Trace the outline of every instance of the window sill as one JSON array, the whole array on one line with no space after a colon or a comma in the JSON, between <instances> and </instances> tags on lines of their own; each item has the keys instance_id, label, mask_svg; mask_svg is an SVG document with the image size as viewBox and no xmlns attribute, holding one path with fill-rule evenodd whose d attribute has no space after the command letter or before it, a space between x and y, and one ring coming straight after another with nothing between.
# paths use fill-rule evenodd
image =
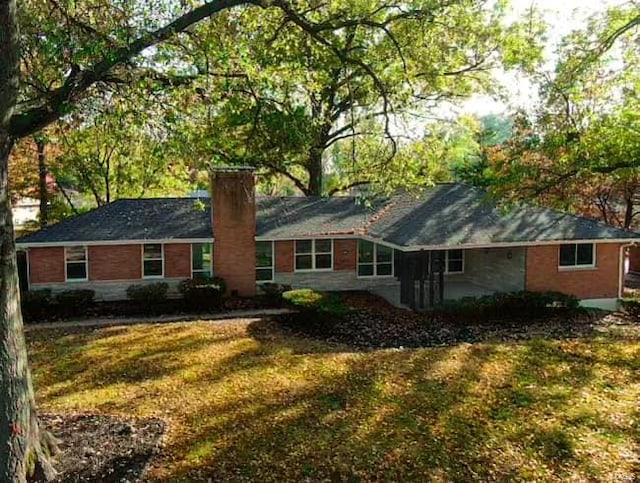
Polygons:
<instances>
[{"instance_id":1,"label":"window sill","mask_svg":"<svg viewBox=\"0 0 640 483\"><path fill-rule=\"evenodd\" d=\"M307 273L326 272L331 272L335 270L332 268L328 268L326 269L296 269L295 268L294 273Z\"/></svg>"},{"instance_id":2,"label":"window sill","mask_svg":"<svg viewBox=\"0 0 640 483\"><path fill-rule=\"evenodd\" d=\"M562 272L569 271L593 271L598 269L598 267L594 265L580 265L576 266L560 266L558 267L558 271Z\"/></svg>"},{"instance_id":3,"label":"window sill","mask_svg":"<svg viewBox=\"0 0 640 483\"><path fill-rule=\"evenodd\" d=\"M66 278L65 283L78 283L87 282L90 280L87 278L79 279L79 278L77 279L67 279Z\"/></svg>"},{"instance_id":4,"label":"window sill","mask_svg":"<svg viewBox=\"0 0 640 483\"><path fill-rule=\"evenodd\" d=\"M166 278L162 275L158 276L143 276L142 279L145 280L160 280Z\"/></svg>"}]
</instances>

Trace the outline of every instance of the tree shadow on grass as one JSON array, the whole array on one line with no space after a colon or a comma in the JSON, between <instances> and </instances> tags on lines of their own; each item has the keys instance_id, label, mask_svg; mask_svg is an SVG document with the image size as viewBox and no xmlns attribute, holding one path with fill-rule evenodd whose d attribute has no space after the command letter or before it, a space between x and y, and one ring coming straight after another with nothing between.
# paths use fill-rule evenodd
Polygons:
<instances>
[{"instance_id":1,"label":"tree shadow on grass","mask_svg":"<svg viewBox=\"0 0 640 483\"><path fill-rule=\"evenodd\" d=\"M164 410L173 423L164 453L155 464L152 476L160 480L248 480L271 481L308 480L420 480L599 479L618 466L629 475L632 463L624 463L617 454L638 443L638 428L614 419L619 412L628 419L638 412L623 405L622 397L631 398L635 376L638 338L618 343L605 337L566 340L536 339L507 344L495 342L424 349L355 351L348 347L300 338L274 330L267 322L229 327L200 324L126 329L126 331L66 339L67 357L82 362L67 374L70 386L79 381L79 390L97 394L105 383L127 384L123 393L110 394L96 405L118 412L151 413ZM44 345L36 358L43 369L56 366ZM43 399L53 404L65 399L52 388ZM143 369L131 379L127 375L141 359ZM61 341L55 341L49 353L60 350ZM54 375L54 383L65 381L62 373ZM145 367L144 357L160 368Z\"/></svg>"},{"instance_id":2,"label":"tree shadow on grass","mask_svg":"<svg viewBox=\"0 0 640 483\"><path fill-rule=\"evenodd\" d=\"M273 481L281 479L349 479L400 480L424 479L426 475L447 480L464 481L480 478L568 478L575 474L604 474L580 450L578 443L580 432L617 431L620 438L628 441L633 434L608 425L605 419L595 419L595 427L580 423L566 411L579 401L583 391L599 381L593 365L629 365L629 358L613 356L613 361L603 360L601 355L592 355L584 346L579 350L563 342L535 339L519 345L511 345L503 372L499 370L504 351L500 344L463 345L439 349L393 350L333 354L348 358L343 370L328 375L319 373L305 383L277 394L270 392L245 394L239 389L237 397L222 404L203 404L201 412L217 416L200 421L200 432L173 439L171 452L188 455L171 477L202 478L215 475L230 479L245 478ZM258 333L263 341L264 325ZM492 381L491 371L499 372Z\"/></svg>"}]
</instances>

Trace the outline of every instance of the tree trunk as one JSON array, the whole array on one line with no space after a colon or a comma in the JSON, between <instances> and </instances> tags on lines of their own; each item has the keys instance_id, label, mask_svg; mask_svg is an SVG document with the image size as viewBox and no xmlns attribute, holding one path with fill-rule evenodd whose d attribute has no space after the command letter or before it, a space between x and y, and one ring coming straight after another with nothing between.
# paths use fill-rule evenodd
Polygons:
<instances>
[{"instance_id":1,"label":"tree trunk","mask_svg":"<svg viewBox=\"0 0 640 483\"><path fill-rule=\"evenodd\" d=\"M47 185L47 173L45 149L46 145L45 140L40 136L35 136L35 141L37 148L39 183L40 213L40 227L43 228L48 225L48 213L49 203Z\"/></svg>"},{"instance_id":2,"label":"tree trunk","mask_svg":"<svg viewBox=\"0 0 640 483\"><path fill-rule=\"evenodd\" d=\"M0 133L0 395L0 448L0 482L25 482L28 476L48 481L56 475L49 458L53 448L53 441L48 442L49 436L40 433L36 414L34 392L27 360L27 353L20 307L16 255L12 217L8 189L8 157L13 143L6 133Z\"/></svg>"},{"instance_id":3,"label":"tree trunk","mask_svg":"<svg viewBox=\"0 0 640 483\"><path fill-rule=\"evenodd\" d=\"M323 175L322 154L322 150L315 147L312 147L309 153L308 175L309 174L308 192L307 196L322 196Z\"/></svg>"},{"instance_id":4,"label":"tree trunk","mask_svg":"<svg viewBox=\"0 0 640 483\"><path fill-rule=\"evenodd\" d=\"M49 461L49 444L43 443L37 420L33 387L27 361L27 353L20 307L17 267L12 215L8 187L8 160L14 141L7 131L17 98L19 75L19 38L15 0L0 0L0 482L25 482L29 475L42 480L50 480L56 474Z\"/></svg>"},{"instance_id":5,"label":"tree trunk","mask_svg":"<svg viewBox=\"0 0 640 483\"><path fill-rule=\"evenodd\" d=\"M625 214L624 219L623 228L630 229L633 220L634 206L634 201L632 195L628 195L625 199Z\"/></svg>"}]
</instances>

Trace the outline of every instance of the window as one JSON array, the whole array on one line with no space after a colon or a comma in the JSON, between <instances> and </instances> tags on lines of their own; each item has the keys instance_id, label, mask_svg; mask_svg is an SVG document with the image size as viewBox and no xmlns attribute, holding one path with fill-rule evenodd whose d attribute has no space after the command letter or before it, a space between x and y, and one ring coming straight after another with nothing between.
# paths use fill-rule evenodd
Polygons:
<instances>
[{"instance_id":1,"label":"window","mask_svg":"<svg viewBox=\"0 0 640 483\"><path fill-rule=\"evenodd\" d=\"M391 276L393 273L393 249L386 246L377 244L367 240L359 240L358 249L358 276L362 277L375 276Z\"/></svg>"},{"instance_id":2,"label":"window","mask_svg":"<svg viewBox=\"0 0 640 483\"><path fill-rule=\"evenodd\" d=\"M462 273L464 270L464 254L463 250L459 249L453 250L447 250L446 255L446 273Z\"/></svg>"},{"instance_id":3,"label":"window","mask_svg":"<svg viewBox=\"0 0 640 483\"><path fill-rule=\"evenodd\" d=\"M88 279L87 274L87 248L82 246L80 247L67 247L65 251L66 281L85 281Z\"/></svg>"},{"instance_id":4,"label":"window","mask_svg":"<svg viewBox=\"0 0 640 483\"><path fill-rule=\"evenodd\" d=\"M143 244L143 278L163 278L164 269L164 261L163 244Z\"/></svg>"},{"instance_id":5,"label":"window","mask_svg":"<svg viewBox=\"0 0 640 483\"><path fill-rule=\"evenodd\" d=\"M212 243L194 243L192 246L192 278L194 279L211 277L212 273L212 262L213 258Z\"/></svg>"},{"instance_id":6,"label":"window","mask_svg":"<svg viewBox=\"0 0 640 483\"><path fill-rule=\"evenodd\" d=\"M333 240L329 239L320 239L316 240L299 240L295 241L295 271L313 270L331 270L333 266Z\"/></svg>"},{"instance_id":7,"label":"window","mask_svg":"<svg viewBox=\"0 0 640 483\"><path fill-rule=\"evenodd\" d=\"M273 251L273 242L269 241L258 241L256 244L256 281L261 282L272 281L273 279L274 264Z\"/></svg>"},{"instance_id":8,"label":"window","mask_svg":"<svg viewBox=\"0 0 640 483\"><path fill-rule=\"evenodd\" d=\"M559 251L559 267L595 267L595 246L591 243L582 243L580 244L569 244L561 245Z\"/></svg>"},{"instance_id":9,"label":"window","mask_svg":"<svg viewBox=\"0 0 640 483\"><path fill-rule=\"evenodd\" d=\"M428 261L437 260L436 256L440 256L444 255L444 273L450 274L463 273L464 271L464 250L460 249L454 249L437 252L430 252ZM429 263L429 268L430 270L433 264ZM432 268L437 271L436 267Z\"/></svg>"}]
</instances>

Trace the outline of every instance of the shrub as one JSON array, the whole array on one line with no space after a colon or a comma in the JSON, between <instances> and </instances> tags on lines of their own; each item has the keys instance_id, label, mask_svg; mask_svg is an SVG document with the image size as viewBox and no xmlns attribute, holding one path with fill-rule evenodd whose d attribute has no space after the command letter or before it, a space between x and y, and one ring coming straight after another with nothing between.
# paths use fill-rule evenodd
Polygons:
<instances>
[{"instance_id":1,"label":"shrub","mask_svg":"<svg viewBox=\"0 0 640 483\"><path fill-rule=\"evenodd\" d=\"M443 311L452 315L476 318L489 317L507 317L517 319L530 319L556 312L578 310L579 302L575 296L556 292L540 292L518 291L519 292L501 293L479 297L467 297L443 306Z\"/></svg>"},{"instance_id":2,"label":"shrub","mask_svg":"<svg viewBox=\"0 0 640 483\"><path fill-rule=\"evenodd\" d=\"M622 299L622 307L625 312L636 319L640 319L640 300L636 299Z\"/></svg>"},{"instance_id":3,"label":"shrub","mask_svg":"<svg viewBox=\"0 0 640 483\"><path fill-rule=\"evenodd\" d=\"M95 291L88 289L75 289L71 290L67 290L56 294L55 298L61 315L78 315L83 313L94 303Z\"/></svg>"},{"instance_id":4,"label":"shrub","mask_svg":"<svg viewBox=\"0 0 640 483\"><path fill-rule=\"evenodd\" d=\"M23 315L28 319L40 319L46 316L51 307L52 301L52 293L50 289L43 289L39 290L32 290L21 294L21 304Z\"/></svg>"},{"instance_id":5,"label":"shrub","mask_svg":"<svg viewBox=\"0 0 640 483\"><path fill-rule=\"evenodd\" d=\"M179 291L181 292L186 303L191 307L202 309L219 308L222 302L222 298L226 292L226 283L221 277L204 277L206 278L190 279L182 281L179 286Z\"/></svg>"},{"instance_id":6,"label":"shrub","mask_svg":"<svg viewBox=\"0 0 640 483\"><path fill-rule=\"evenodd\" d=\"M290 285L274 283L261 283L259 287L261 291L265 296L270 303L277 305L281 304L283 300L283 293L293 290Z\"/></svg>"},{"instance_id":7,"label":"shrub","mask_svg":"<svg viewBox=\"0 0 640 483\"><path fill-rule=\"evenodd\" d=\"M155 283L140 285L131 285L127 288L126 293L128 299L145 307L146 308L150 308L167 300L168 284L164 282Z\"/></svg>"},{"instance_id":8,"label":"shrub","mask_svg":"<svg viewBox=\"0 0 640 483\"><path fill-rule=\"evenodd\" d=\"M325 320L342 317L349 312L348 308L337 295L325 292L321 292L308 289L298 289L285 292L281 295L285 301L293 307L297 309L306 316L311 316L312 318Z\"/></svg>"}]
</instances>

